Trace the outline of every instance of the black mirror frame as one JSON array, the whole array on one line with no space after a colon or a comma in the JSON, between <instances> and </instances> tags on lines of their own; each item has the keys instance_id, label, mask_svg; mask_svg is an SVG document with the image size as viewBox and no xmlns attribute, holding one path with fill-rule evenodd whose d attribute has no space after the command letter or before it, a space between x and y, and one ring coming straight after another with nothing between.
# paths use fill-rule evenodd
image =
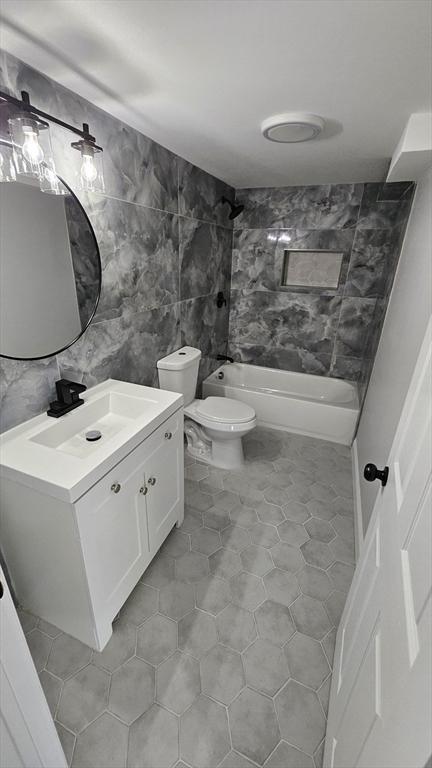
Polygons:
<instances>
[{"instance_id":1,"label":"black mirror frame","mask_svg":"<svg viewBox=\"0 0 432 768\"><path fill-rule=\"evenodd\" d=\"M96 313L100 300L102 285L102 267L100 255L100 250L94 230L90 220L81 202L67 183L59 176L57 176L58 179L70 193L79 206L88 224L90 230L93 236L99 268L99 286L94 308L85 327L81 331L72 341L54 352L36 357L17 357L5 355L0 352L0 358L13 360L26 361L36 361L53 357L63 352L70 347L80 339L88 328L92 321ZM0 144L5 144L10 146L9 142L0 141Z\"/></svg>"}]
</instances>

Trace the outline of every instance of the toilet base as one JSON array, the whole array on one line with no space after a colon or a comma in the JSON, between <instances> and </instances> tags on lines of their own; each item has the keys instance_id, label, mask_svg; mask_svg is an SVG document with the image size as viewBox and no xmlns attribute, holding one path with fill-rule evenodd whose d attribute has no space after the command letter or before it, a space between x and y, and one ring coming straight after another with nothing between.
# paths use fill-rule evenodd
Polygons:
<instances>
[{"instance_id":1,"label":"toilet base","mask_svg":"<svg viewBox=\"0 0 432 768\"><path fill-rule=\"evenodd\" d=\"M205 446L199 449L187 444L186 449L187 453L198 461L208 464L217 468L232 470L240 468L244 465L244 458L241 438L228 444L215 445L213 442L211 447Z\"/></svg>"},{"instance_id":2,"label":"toilet base","mask_svg":"<svg viewBox=\"0 0 432 768\"><path fill-rule=\"evenodd\" d=\"M212 441L212 447L211 449L212 459L211 463L215 466L224 469L236 469L241 468L244 464L244 455L241 437L227 441Z\"/></svg>"},{"instance_id":3,"label":"toilet base","mask_svg":"<svg viewBox=\"0 0 432 768\"><path fill-rule=\"evenodd\" d=\"M199 461L213 466L219 468L228 470L241 468L244 464L244 457L241 437L235 437L222 433L207 428L206 433L197 423L190 419L185 419L185 423L184 427L187 443L186 449L189 455Z\"/></svg>"}]
</instances>

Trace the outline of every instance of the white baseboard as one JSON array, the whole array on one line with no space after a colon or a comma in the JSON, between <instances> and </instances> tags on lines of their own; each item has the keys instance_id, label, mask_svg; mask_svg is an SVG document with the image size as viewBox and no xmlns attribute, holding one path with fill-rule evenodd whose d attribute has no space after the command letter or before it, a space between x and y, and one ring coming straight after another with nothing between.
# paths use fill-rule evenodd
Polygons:
<instances>
[{"instance_id":1,"label":"white baseboard","mask_svg":"<svg viewBox=\"0 0 432 768\"><path fill-rule=\"evenodd\" d=\"M354 509L355 546L356 561L358 562L359 557L363 542L363 535L362 512L361 502L360 481L360 473L358 460L357 441L355 438L351 449L352 461Z\"/></svg>"}]
</instances>

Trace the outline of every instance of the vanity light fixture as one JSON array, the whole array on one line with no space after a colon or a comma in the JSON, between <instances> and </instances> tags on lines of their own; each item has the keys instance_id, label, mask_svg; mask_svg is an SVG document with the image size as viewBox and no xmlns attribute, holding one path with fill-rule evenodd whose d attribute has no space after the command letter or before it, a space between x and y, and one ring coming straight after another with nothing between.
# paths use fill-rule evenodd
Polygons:
<instances>
[{"instance_id":1,"label":"vanity light fixture","mask_svg":"<svg viewBox=\"0 0 432 768\"><path fill-rule=\"evenodd\" d=\"M307 141L315 138L323 131L325 124L323 118L313 114L302 112L290 112L276 115L268 118L261 123L261 130L265 138L273 142L282 143L295 143Z\"/></svg>"},{"instance_id":2,"label":"vanity light fixture","mask_svg":"<svg viewBox=\"0 0 432 768\"><path fill-rule=\"evenodd\" d=\"M81 153L81 163L78 182L80 190L88 192L105 192L104 183L102 157L102 148L96 145L94 138L89 133L89 125L84 122L83 127L84 137L78 141L70 145Z\"/></svg>"},{"instance_id":3,"label":"vanity light fixture","mask_svg":"<svg viewBox=\"0 0 432 768\"><path fill-rule=\"evenodd\" d=\"M90 134L88 124L84 122L82 130L33 106L30 102L29 92L21 91L21 100L8 93L0 91L0 106L7 104L8 115L7 119L9 139L3 143L0 164L0 181L13 181L14 174L34 177L38 179L41 190L53 194L65 194L64 186L59 184L52 151L49 130L49 123L53 123L65 128L80 137L80 140L71 144L72 148L80 150L82 159L78 180L79 188L85 191L104 192L103 170L101 156L102 148L97 146L95 137ZM12 148L13 170L10 165L10 147Z\"/></svg>"}]
</instances>

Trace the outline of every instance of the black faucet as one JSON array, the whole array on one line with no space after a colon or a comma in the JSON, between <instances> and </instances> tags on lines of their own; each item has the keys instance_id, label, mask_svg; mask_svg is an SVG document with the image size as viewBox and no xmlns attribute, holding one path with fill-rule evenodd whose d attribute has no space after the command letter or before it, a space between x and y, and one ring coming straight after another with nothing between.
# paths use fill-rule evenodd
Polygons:
<instances>
[{"instance_id":1,"label":"black faucet","mask_svg":"<svg viewBox=\"0 0 432 768\"><path fill-rule=\"evenodd\" d=\"M50 403L50 407L46 415L57 418L85 403L83 399L79 398L79 395L86 390L86 386L66 379L60 379L55 383L57 395L57 400Z\"/></svg>"},{"instance_id":2,"label":"black faucet","mask_svg":"<svg viewBox=\"0 0 432 768\"><path fill-rule=\"evenodd\" d=\"M219 361L226 361L230 363L234 363L234 359L232 357L225 355L218 354L216 359Z\"/></svg>"}]
</instances>

